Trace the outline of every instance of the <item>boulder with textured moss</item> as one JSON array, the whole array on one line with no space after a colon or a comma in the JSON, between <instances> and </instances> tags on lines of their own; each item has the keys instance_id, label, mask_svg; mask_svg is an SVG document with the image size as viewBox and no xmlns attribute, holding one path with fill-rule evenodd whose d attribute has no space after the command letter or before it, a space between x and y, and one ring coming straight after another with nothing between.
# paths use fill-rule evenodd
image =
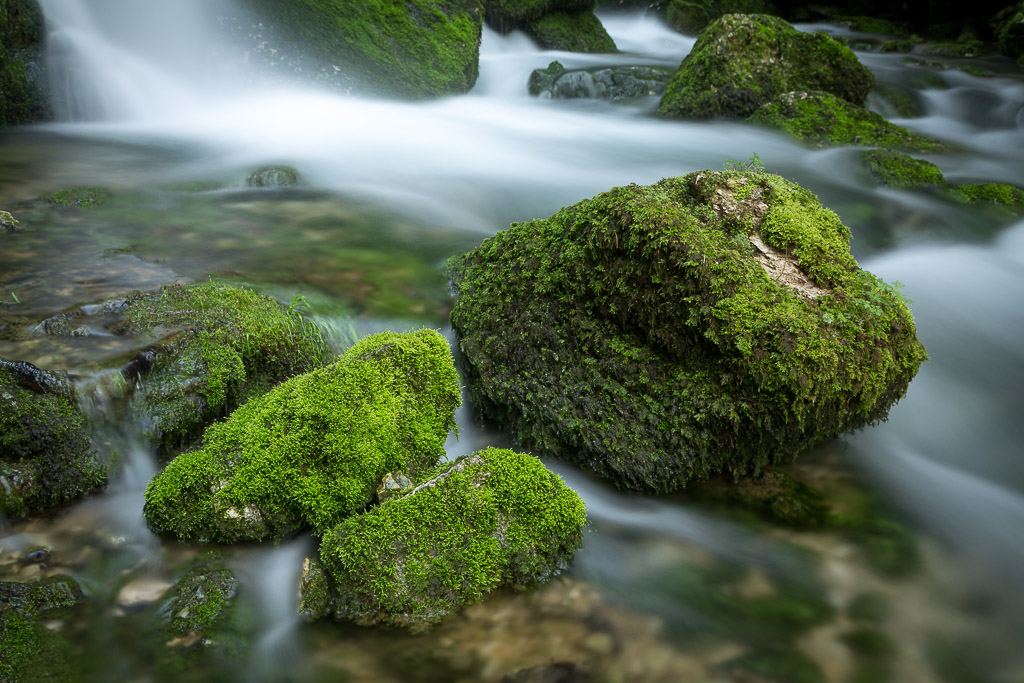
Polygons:
<instances>
[{"instance_id":1,"label":"boulder with textured moss","mask_svg":"<svg viewBox=\"0 0 1024 683\"><path fill-rule=\"evenodd\" d=\"M615 43L597 17L590 11L573 13L553 12L545 15L526 24L523 29L539 47L546 49L590 53L610 53L616 51Z\"/></svg>"},{"instance_id":2,"label":"boulder with textured moss","mask_svg":"<svg viewBox=\"0 0 1024 683\"><path fill-rule=\"evenodd\" d=\"M532 455L490 448L457 459L413 490L336 526L322 540L319 563L307 560L302 609L309 616L329 615L366 625L385 624L417 629L441 621L466 605L478 602L488 593L502 586L524 586L548 579L566 567L581 543L586 514L582 499Z\"/></svg>"},{"instance_id":3,"label":"boulder with textured moss","mask_svg":"<svg viewBox=\"0 0 1024 683\"><path fill-rule=\"evenodd\" d=\"M945 186L946 182L940 169L933 163L912 157L904 153L892 150L878 149L861 153L870 178L878 184L899 189Z\"/></svg>"},{"instance_id":4,"label":"boulder with textured moss","mask_svg":"<svg viewBox=\"0 0 1024 683\"><path fill-rule=\"evenodd\" d=\"M134 293L125 300L105 304L121 316L110 330L117 334L147 334L160 340L135 356L124 369L127 380L136 385L132 393L131 411L145 426L150 439L168 450L189 444L197 438L207 424L223 416L250 397L258 395L287 378L323 365L331 356L321 331L313 324L271 298L246 289L209 282L184 286L173 285L151 293Z\"/></svg>"},{"instance_id":5,"label":"boulder with textured moss","mask_svg":"<svg viewBox=\"0 0 1024 683\"><path fill-rule=\"evenodd\" d=\"M386 2L367 3L355 0L244 0L273 26L282 51L300 44L315 61L323 65L326 72L335 71L362 92L416 98L434 97L467 92L473 87L478 76L479 49L483 18L482 6L475 0L411 0L402 3Z\"/></svg>"},{"instance_id":6,"label":"boulder with textured moss","mask_svg":"<svg viewBox=\"0 0 1024 683\"><path fill-rule=\"evenodd\" d=\"M0 126L34 123L49 118L50 113L42 82L42 54L45 32L43 15L36 0L0 0Z\"/></svg>"},{"instance_id":7,"label":"boulder with textured moss","mask_svg":"<svg viewBox=\"0 0 1024 683\"><path fill-rule=\"evenodd\" d=\"M576 462L634 490L671 491L714 474L755 475L845 431L885 419L891 405L902 396L926 354L916 337L912 315L900 293L857 265L849 250L849 230L812 193L772 173L703 171L651 185L616 188L544 218L515 225L448 263L457 298L450 319L459 340L474 404L485 415L516 432L523 444Z\"/></svg>"},{"instance_id":8,"label":"boulder with textured moss","mask_svg":"<svg viewBox=\"0 0 1024 683\"><path fill-rule=\"evenodd\" d=\"M66 375L43 371L28 362L0 360L0 516L15 518L42 511L77 497L105 483L108 469L91 446L89 422L78 408L73 389Z\"/></svg>"},{"instance_id":9,"label":"boulder with textured moss","mask_svg":"<svg viewBox=\"0 0 1024 683\"><path fill-rule=\"evenodd\" d=\"M781 130L807 143L821 147L844 145L874 146L918 152L939 152L948 149L943 143L933 139L917 135L904 128L887 121L880 115L828 93L817 91L795 91L781 94L774 100L761 106L747 119L751 122Z\"/></svg>"},{"instance_id":10,"label":"boulder with textured moss","mask_svg":"<svg viewBox=\"0 0 1024 683\"><path fill-rule=\"evenodd\" d=\"M665 67L636 65L590 69L567 69L555 60L544 69L537 69L532 72L528 82L528 93L541 98L601 98L615 101L630 98L644 97L662 93L671 75L671 70Z\"/></svg>"},{"instance_id":11,"label":"boulder with textured moss","mask_svg":"<svg viewBox=\"0 0 1024 683\"><path fill-rule=\"evenodd\" d=\"M144 515L153 531L185 539L224 542L277 539L301 528L312 527L322 534L347 516L361 511L374 500L375 488L385 473L400 470L414 475L432 467L443 454L447 433L455 426L454 411L461 401L458 379L446 340L434 330L403 334L385 333L365 338L331 365L291 379L243 405L225 420L206 429L201 449L181 454L151 480L145 495Z\"/></svg>"},{"instance_id":12,"label":"boulder with textured moss","mask_svg":"<svg viewBox=\"0 0 1024 683\"><path fill-rule=\"evenodd\" d=\"M798 31L782 19L767 15L729 14L718 19L701 32L691 52L685 57L661 98L659 112L662 116L690 118L745 117L785 93L797 90L818 90L827 92L858 105L863 103L874 84L873 75L844 44L824 32L806 33Z\"/></svg>"},{"instance_id":13,"label":"boulder with textured moss","mask_svg":"<svg viewBox=\"0 0 1024 683\"><path fill-rule=\"evenodd\" d=\"M70 645L53 630L44 626L41 621L59 623L66 612L86 599L80 586L71 577L59 575L46 578L34 583L0 582L0 680L10 683L45 681L73 681L81 678L69 664Z\"/></svg>"}]
</instances>

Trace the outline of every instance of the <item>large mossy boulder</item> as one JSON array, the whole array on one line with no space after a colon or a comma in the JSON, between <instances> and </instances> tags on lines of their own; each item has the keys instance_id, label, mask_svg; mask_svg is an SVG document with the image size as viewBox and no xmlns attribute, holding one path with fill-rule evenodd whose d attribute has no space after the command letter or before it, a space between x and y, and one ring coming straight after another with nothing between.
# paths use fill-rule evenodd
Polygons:
<instances>
[{"instance_id":1,"label":"large mossy boulder","mask_svg":"<svg viewBox=\"0 0 1024 683\"><path fill-rule=\"evenodd\" d=\"M41 84L41 63L45 30L43 16L36 0L0 0L0 126L13 125L37 122L49 117L49 108Z\"/></svg>"},{"instance_id":2,"label":"large mossy boulder","mask_svg":"<svg viewBox=\"0 0 1024 683\"><path fill-rule=\"evenodd\" d=\"M759 107L747 120L764 126L781 130L800 140L819 147L846 145L875 146L914 152L944 152L949 148L937 140L917 135L902 127L891 123L878 114L825 92L796 91L782 94L774 100Z\"/></svg>"},{"instance_id":3,"label":"large mossy boulder","mask_svg":"<svg viewBox=\"0 0 1024 683\"><path fill-rule=\"evenodd\" d=\"M433 466L443 454L447 433L455 426L454 411L461 401L458 378L446 339L436 332L425 330L406 334L383 333L363 339L333 364L287 381L266 394L250 400L225 420L206 429L200 449L179 455L150 482L146 492L144 514L152 530L184 539L224 542L277 538L310 525L322 534L349 515L362 511L374 498L376 486L385 473L397 470L417 474Z\"/></svg>"},{"instance_id":4,"label":"large mossy boulder","mask_svg":"<svg viewBox=\"0 0 1024 683\"><path fill-rule=\"evenodd\" d=\"M862 104L875 83L873 75L843 43L823 32L805 33L798 31L782 19L767 15L729 14L718 19L701 32L691 52L685 57L662 97L658 113L662 116L688 118L747 117L759 107L788 92L800 90L825 91L854 104Z\"/></svg>"},{"instance_id":5,"label":"large mossy boulder","mask_svg":"<svg viewBox=\"0 0 1024 683\"><path fill-rule=\"evenodd\" d=\"M0 360L0 517L15 518L42 511L77 497L106 482L107 469L91 446L89 422L79 409L67 375L43 371L28 363Z\"/></svg>"},{"instance_id":6,"label":"large mossy boulder","mask_svg":"<svg viewBox=\"0 0 1024 683\"><path fill-rule=\"evenodd\" d=\"M890 406L902 396L926 354L916 337L912 316L899 292L858 267L849 250L849 230L808 191L770 172L702 172L665 180L654 185L616 188L544 218L515 225L448 263L457 299L450 318L464 357L474 404L486 415L516 432L524 444L579 463L632 490L671 491L716 473L757 475L773 464L791 461L806 448L854 428L884 419Z\"/></svg>"},{"instance_id":7,"label":"large mossy boulder","mask_svg":"<svg viewBox=\"0 0 1024 683\"><path fill-rule=\"evenodd\" d=\"M131 411L145 426L150 440L168 450L187 445L196 439L208 423L222 417L249 398L266 392L274 385L290 377L323 365L331 355L321 331L313 324L271 298L246 289L211 282L191 285L172 285L152 293L133 293L126 300L105 304L121 317L110 329L117 334L148 334L160 340L132 358L124 371L129 381L137 384L132 393Z\"/></svg>"},{"instance_id":8,"label":"large mossy boulder","mask_svg":"<svg viewBox=\"0 0 1024 683\"><path fill-rule=\"evenodd\" d=\"M475 0L410 0L406 2L364 2L356 0L244 0L270 22L283 45L300 45L326 68L349 76L361 91L391 96L426 98L467 92L475 84L479 71L479 50L483 18L482 6Z\"/></svg>"},{"instance_id":9,"label":"large mossy boulder","mask_svg":"<svg viewBox=\"0 0 1024 683\"><path fill-rule=\"evenodd\" d=\"M580 544L586 515L584 501L532 455L490 448L462 457L408 493L338 525L323 538L320 553L322 568L307 562L302 609L311 616L329 615L363 624L386 624L419 629L436 622L502 586L526 586L549 578L566 567Z\"/></svg>"}]
</instances>

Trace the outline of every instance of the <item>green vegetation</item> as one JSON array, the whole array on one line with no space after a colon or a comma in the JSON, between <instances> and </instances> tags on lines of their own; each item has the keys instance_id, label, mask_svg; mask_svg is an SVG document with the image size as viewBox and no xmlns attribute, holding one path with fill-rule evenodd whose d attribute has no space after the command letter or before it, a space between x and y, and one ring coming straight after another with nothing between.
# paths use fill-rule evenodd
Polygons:
<instances>
[{"instance_id":1,"label":"green vegetation","mask_svg":"<svg viewBox=\"0 0 1024 683\"><path fill-rule=\"evenodd\" d=\"M671 0L664 9L665 18L668 24L681 33L689 35L696 35L701 31L712 21L726 14L774 14L771 0Z\"/></svg>"},{"instance_id":2,"label":"green vegetation","mask_svg":"<svg viewBox=\"0 0 1024 683\"><path fill-rule=\"evenodd\" d=\"M515 29L524 27L528 23L536 20L547 14L559 12L566 13L578 13L592 11L595 5L595 0L484 0L483 4L488 25L502 33L508 33Z\"/></svg>"},{"instance_id":3,"label":"green vegetation","mask_svg":"<svg viewBox=\"0 0 1024 683\"><path fill-rule=\"evenodd\" d=\"M943 151L947 148L941 142L914 134L904 128L888 122L880 115L824 92L795 91L779 95L775 100L760 107L749 117L748 121L781 130L801 140L820 147L852 144L857 145L874 146L919 152L934 152Z\"/></svg>"},{"instance_id":4,"label":"green vegetation","mask_svg":"<svg viewBox=\"0 0 1024 683\"><path fill-rule=\"evenodd\" d=\"M272 299L246 289L211 282L185 286L173 285L152 293L133 293L125 301L121 320L112 330L120 334L151 333L158 342L134 359L145 380L133 393L132 411L145 422L150 439L169 450L191 443L208 423L223 416L250 397L262 394L284 379L323 365L331 355L320 329Z\"/></svg>"},{"instance_id":5,"label":"green vegetation","mask_svg":"<svg viewBox=\"0 0 1024 683\"><path fill-rule=\"evenodd\" d=\"M545 218L515 225L448 264L458 298L450 317L463 353L474 404L487 416L515 431L525 445L577 462L631 489L670 491L719 473L755 476L846 430L884 419L891 404L900 398L926 355L916 338L912 316L899 292L858 267L848 250L849 231L813 194L773 174L758 172L698 172L652 185L616 188Z\"/></svg>"},{"instance_id":6,"label":"green vegetation","mask_svg":"<svg viewBox=\"0 0 1024 683\"><path fill-rule=\"evenodd\" d=\"M44 94L38 83L38 74L45 31L42 13L35 0L0 0L0 126L14 125L37 122L46 119L49 113Z\"/></svg>"},{"instance_id":7,"label":"green vegetation","mask_svg":"<svg viewBox=\"0 0 1024 683\"><path fill-rule=\"evenodd\" d=\"M0 362L0 515L14 518L41 511L77 497L105 483L107 469L90 446L90 424L78 409L65 378L32 368L35 374L53 377L54 383L65 387L65 391L52 391L43 386L26 387L11 370L7 362ZM16 365L32 367L25 362Z\"/></svg>"},{"instance_id":8,"label":"green vegetation","mask_svg":"<svg viewBox=\"0 0 1024 683\"><path fill-rule=\"evenodd\" d=\"M336 616L365 624L381 623L418 628L438 622L465 605L480 601L487 593L501 586L519 586L545 580L564 568L581 542L586 510L583 501L537 459L527 454L490 448L459 459L412 492L341 523L324 537L320 556L336 589L330 607Z\"/></svg>"},{"instance_id":9,"label":"green vegetation","mask_svg":"<svg viewBox=\"0 0 1024 683\"><path fill-rule=\"evenodd\" d=\"M299 182L299 175L296 169L290 166L267 166L256 170L250 174L246 179L246 185L250 187L289 187L295 185Z\"/></svg>"},{"instance_id":10,"label":"green vegetation","mask_svg":"<svg viewBox=\"0 0 1024 683\"><path fill-rule=\"evenodd\" d=\"M53 576L34 583L0 582L0 680L10 683L61 682L79 680L79 676L69 664L70 647L61 637L40 623L42 619L52 620L61 611L79 604L84 598L82 590L74 580L66 576Z\"/></svg>"},{"instance_id":11,"label":"green vegetation","mask_svg":"<svg viewBox=\"0 0 1024 683\"><path fill-rule=\"evenodd\" d=\"M363 90L386 95L422 98L465 92L472 88L478 76L479 47L482 28L482 10L479 3L468 0L410 0L401 3L348 0L249 0L279 31L284 44L302 45L331 70L342 68L352 73Z\"/></svg>"},{"instance_id":12,"label":"green vegetation","mask_svg":"<svg viewBox=\"0 0 1024 683\"><path fill-rule=\"evenodd\" d=\"M727 671L744 672L755 680L773 683L825 683L826 679L819 666L805 656L794 650L774 649L763 649L738 657L723 664L722 668Z\"/></svg>"},{"instance_id":13,"label":"green vegetation","mask_svg":"<svg viewBox=\"0 0 1024 683\"><path fill-rule=\"evenodd\" d=\"M454 411L460 402L459 382L446 340L433 330L405 334L385 333L365 338L331 365L292 379L245 404L224 421L207 428L201 449L179 455L148 484L144 514L153 531L186 539L225 542L278 538L307 525L324 534L346 516L362 511L374 499L375 488L385 473L400 470L416 475L433 466L442 454L447 433L455 426Z\"/></svg>"},{"instance_id":14,"label":"green vegetation","mask_svg":"<svg viewBox=\"0 0 1024 683\"><path fill-rule=\"evenodd\" d=\"M91 187L78 187L40 196L40 199L52 205L63 207L90 207L106 203L110 197L110 193L103 188Z\"/></svg>"},{"instance_id":15,"label":"green vegetation","mask_svg":"<svg viewBox=\"0 0 1024 683\"><path fill-rule=\"evenodd\" d=\"M873 180L882 185L899 189L935 186L941 187L946 185L942 171L933 163L915 158L897 151L877 149L862 153L862 157Z\"/></svg>"},{"instance_id":16,"label":"green vegetation","mask_svg":"<svg viewBox=\"0 0 1024 683\"><path fill-rule=\"evenodd\" d=\"M824 91L858 105L863 103L874 82L872 73L860 64L853 52L837 40L822 32L810 34L799 32L782 19L767 15L726 15L715 21L700 34L692 50L682 62L661 99L659 112L662 116L690 118L745 117L785 93L800 90Z\"/></svg>"},{"instance_id":17,"label":"green vegetation","mask_svg":"<svg viewBox=\"0 0 1024 683\"><path fill-rule=\"evenodd\" d=\"M1024 190L1009 184L1001 183L987 183L983 184L969 184L957 186L950 188L950 192L955 200L977 204L991 204L1007 210L1012 213L1018 215L1024 214Z\"/></svg>"},{"instance_id":18,"label":"green vegetation","mask_svg":"<svg viewBox=\"0 0 1024 683\"><path fill-rule=\"evenodd\" d=\"M576 13L554 12L545 15L526 24L524 30L541 48L548 49L592 53L610 53L616 51L616 45L594 13L590 10Z\"/></svg>"}]
</instances>

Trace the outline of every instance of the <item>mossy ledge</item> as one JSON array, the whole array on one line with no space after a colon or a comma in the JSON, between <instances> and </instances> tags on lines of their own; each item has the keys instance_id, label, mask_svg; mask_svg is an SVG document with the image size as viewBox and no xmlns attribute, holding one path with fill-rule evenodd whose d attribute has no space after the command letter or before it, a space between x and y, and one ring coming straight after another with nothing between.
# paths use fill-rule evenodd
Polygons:
<instances>
[{"instance_id":1,"label":"mossy ledge","mask_svg":"<svg viewBox=\"0 0 1024 683\"><path fill-rule=\"evenodd\" d=\"M206 429L201 448L180 455L152 479L146 491L144 513L151 530L195 541L231 542L277 538L307 526L323 534L347 516L361 511L374 499L375 487L386 472L397 470L418 473L432 467L443 454L448 431L455 427L454 410L460 403L460 388L448 344L437 331L423 330L408 334L382 333L362 340L331 365L294 378L243 405L225 420Z\"/></svg>"},{"instance_id":2,"label":"mossy ledge","mask_svg":"<svg viewBox=\"0 0 1024 683\"><path fill-rule=\"evenodd\" d=\"M523 586L546 580L566 567L581 542L586 513L582 499L532 455L492 447L456 460L417 488L362 515L345 520L325 536L319 551L326 575L313 563L307 563L303 603L307 612L317 616L328 614L365 625L384 624L420 629L437 622L501 586ZM310 581L311 573L320 572L318 581Z\"/></svg>"},{"instance_id":3,"label":"mossy ledge","mask_svg":"<svg viewBox=\"0 0 1024 683\"><path fill-rule=\"evenodd\" d=\"M473 402L480 411L517 433L524 445L574 461L631 489L671 492L713 474L758 475L771 465L789 462L810 446L886 417L889 407L902 396L926 354L916 337L912 316L899 292L859 267L849 252L849 230L807 190L771 173L703 171L651 185L616 188L545 218L515 225L448 263L457 298L451 317L464 359Z\"/></svg>"}]
</instances>

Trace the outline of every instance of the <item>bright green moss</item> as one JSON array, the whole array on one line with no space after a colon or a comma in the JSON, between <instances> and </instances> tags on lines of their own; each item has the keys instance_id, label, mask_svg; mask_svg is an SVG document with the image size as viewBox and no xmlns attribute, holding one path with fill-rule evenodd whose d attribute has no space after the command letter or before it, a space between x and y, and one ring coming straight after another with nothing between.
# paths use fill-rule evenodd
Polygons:
<instances>
[{"instance_id":1,"label":"bright green moss","mask_svg":"<svg viewBox=\"0 0 1024 683\"><path fill-rule=\"evenodd\" d=\"M616 46L598 18L590 11L574 13L553 12L528 23L523 29L541 47L546 49L593 53L610 53L616 51Z\"/></svg>"},{"instance_id":2,"label":"bright green moss","mask_svg":"<svg viewBox=\"0 0 1024 683\"><path fill-rule=\"evenodd\" d=\"M816 146L857 145L875 146L921 152L945 151L946 147L938 141L920 136L887 121L879 114L849 103L828 93L796 91L782 94L772 102L762 105L749 117L749 121L784 131L797 138Z\"/></svg>"},{"instance_id":3,"label":"bright green moss","mask_svg":"<svg viewBox=\"0 0 1024 683\"><path fill-rule=\"evenodd\" d=\"M14 518L41 511L77 497L103 484L106 480L107 469L90 446L90 425L68 394L31 390L20 385L11 372L0 366L0 515Z\"/></svg>"},{"instance_id":4,"label":"bright green moss","mask_svg":"<svg viewBox=\"0 0 1024 683\"><path fill-rule=\"evenodd\" d=\"M1011 58L1019 59L1024 56L1024 3L1020 3L1016 12L1010 13L999 28L997 36L999 49L1001 53Z\"/></svg>"},{"instance_id":5,"label":"bright green moss","mask_svg":"<svg viewBox=\"0 0 1024 683\"><path fill-rule=\"evenodd\" d=\"M1024 190L1006 183L986 183L961 185L950 188L950 194L955 200L977 204L990 204L1000 207L1018 215L1024 214Z\"/></svg>"},{"instance_id":6,"label":"bright green moss","mask_svg":"<svg viewBox=\"0 0 1024 683\"><path fill-rule=\"evenodd\" d=\"M125 302L122 319L114 332L133 334L148 332L162 340L138 358L144 379L133 393L133 412L146 424L150 439L169 449L190 443L209 422L223 416L246 399L264 392L284 379L322 365L331 356L320 329L272 299L249 290L210 282L185 286L174 285L152 293L133 293Z\"/></svg>"},{"instance_id":7,"label":"bright green moss","mask_svg":"<svg viewBox=\"0 0 1024 683\"><path fill-rule=\"evenodd\" d=\"M945 186L945 180L941 170L933 163L911 157L903 153L891 150L873 150L863 153L862 157L873 180L881 185L901 189L932 186Z\"/></svg>"},{"instance_id":8,"label":"bright green moss","mask_svg":"<svg viewBox=\"0 0 1024 683\"><path fill-rule=\"evenodd\" d=\"M440 621L463 606L479 601L489 592L503 585L525 585L547 579L565 567L581 543L586 511L582 500L535 457L506 450L486 449L453 462L443 473L410 493L341 523L323 538L320 556L334 583L336 596L332 606L335 615L364 624L383 623L417 628Z\"/></svg>"},{"instance_id":9,"label":"bright green moss","mask_svg":"<svg viewBox=\"0 0 1024 683\"><path fill-rule=\"evenodd\" d=\"M181 454L148 484L144 514L153 531L186 539L229 542L279 537L308 525L322 533L347 516L360 511L374 499L375 488L386 472L398 470L417 473L434 465L440 457L460 399L459 383L446 340L433 330L405 334L383 333L366 338L331 365L292 379L241 406L226 421L212 425L205 433L201 449Z\"/></svg>"},{"instance_id":10,"label":"bright green moss","mask_svg":"<svg viewBox=\"0 0 1024 683\"><path fill-rule=\"evenodd\" d=\"M862 104L874 83L874 77L845 45L824 33L807 34L797 31L782 19L767 15L732 15L722 16L704 30L670 82L660 101L659 114L668 117L698 118L745 117L785 93L798 90L822 90L855 104Z\"/></svg>"},{"instance_id":11,"label":"bright green moss","mask_svg":"<svg viewBox=\"0 0 1024 683\"><path fill-rule=\"evenodd\" d=\"M916 339L911 315L899 293L858 267L848 251L849 230L808 191L769 173L699 172L651 185L617 188L558 212L549 218L514 225L448 265L458 297L450 319L459 338L476 407L516 433L525 444L578 462L629 488L663 491L678 489L716 473L756 475L841 432L885 418L890 405L902 395L926 354ZM801 274L787 284L766 264L789 265Z\"/></svg>"},{"instance_id":12,"label":"bright green moss","mask_svg":"<svg viewBox=\"0 0 1024 683\"><path fill-rule=\"evenodd\" d=\"M286 42L303 46L330 68L339 68L353 73L363 90L388 95L422 98L466 92L474 86L478 73L479 44L482 30L482 10L479 3L469 0L410 0L403 2L348 0L246 0L269 18Z\"/></svg>"}]
</instances>

